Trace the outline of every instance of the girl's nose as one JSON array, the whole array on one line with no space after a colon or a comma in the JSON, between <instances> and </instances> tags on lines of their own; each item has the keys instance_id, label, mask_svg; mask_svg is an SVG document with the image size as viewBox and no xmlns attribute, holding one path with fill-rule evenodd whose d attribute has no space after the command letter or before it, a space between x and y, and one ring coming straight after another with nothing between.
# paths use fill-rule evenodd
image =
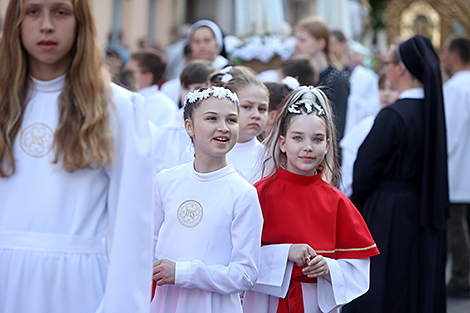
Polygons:
<instances>
[{"instance_id":1,"label":"girl's nose","mask_svg":"<svg viewBox=\"0 0 470 313\"><path fill-rule=\"evenodd\" d=\"M54 28L53 25L50 14L49 13L45 13L42 17L42 22L40 27L41 32L49 33L53 31Z\"/></svg>"}]
</instances>

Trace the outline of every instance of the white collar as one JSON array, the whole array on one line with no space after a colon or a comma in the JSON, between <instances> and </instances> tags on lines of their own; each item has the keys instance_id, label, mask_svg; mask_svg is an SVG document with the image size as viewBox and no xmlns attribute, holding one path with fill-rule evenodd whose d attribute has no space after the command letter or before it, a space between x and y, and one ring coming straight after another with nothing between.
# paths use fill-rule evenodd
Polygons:
<instances>
[{"instance_id":1,"label":"white collar","mask_svg":"<svg viewBox=\"0 0 470 313\"><path fill-rule=\"evenodd\" d=\"M153 86L146 87L139 90L138 93L143 94L141 95L145 95L148 94L153 93L159 90L158 85L151 85Z\"/></svg>"},{"instance_id":2,"label":"white collar","mask_svg":"<svg viewBox=\"0 0 470 313\"><path fill-rule=\"evenodd\" d=\"M422 88L412 88L404 91L400 94L399 99L409 98L410 99L424 99L424 89Z\"/></svg>"}]
</instances>

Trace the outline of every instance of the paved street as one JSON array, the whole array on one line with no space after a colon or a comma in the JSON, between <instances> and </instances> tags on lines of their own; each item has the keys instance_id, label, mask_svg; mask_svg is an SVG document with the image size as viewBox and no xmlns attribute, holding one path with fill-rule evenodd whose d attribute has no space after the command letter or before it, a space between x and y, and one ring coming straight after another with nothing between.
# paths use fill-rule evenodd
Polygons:
<instances>
[{"instance_id":1,"label":"paved street","mask_svg":"<svg viewBox=\"0 0 470 313\"><path fill-rule=\"evenodd\" d=\"M447 301L447 313L470 313L470 299L463 299L449 298L448 296ZM449 280L450 268L449 264L448 263L447 266L446 273ZM449 258L451 258L450 255Z\"/></svg>"}]
</instances>

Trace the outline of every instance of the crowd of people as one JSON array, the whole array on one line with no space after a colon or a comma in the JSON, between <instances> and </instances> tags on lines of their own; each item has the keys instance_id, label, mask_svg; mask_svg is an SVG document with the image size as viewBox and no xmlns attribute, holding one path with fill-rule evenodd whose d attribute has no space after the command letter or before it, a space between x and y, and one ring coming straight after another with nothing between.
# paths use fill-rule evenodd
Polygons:
<instances>
[{"instance_id":1,"label":"crowd of people","mask_svg":"<svg viewBox=\"0 0 470 313\"><path fill-rule=\"evenodd\" d=\"M356 42L349 42L340 30L330 30L324 20L314 16L299 21L292 30L297 41L293 55L268 72L258 72L248 66L236 65L225 53L223 32L213 21L199 20L191 26L178 64L161 50L144 49L130 53L121 46L109 45L104 49L99 45L90 0L10 0L0 43L0 264L0 312L91 312L243 312L247 313L304 312L446 312L446 296L470 298L470 247L468 227L470 130L470 39L458 35L448 38L439 57L429 39L419 35L392 44L378 63L385 66L371 69L366 64L367 48ZM451 277L446 287L445 264L451 262ZM443 84L441 63L449 80Z\"/></svg>"}]
</instances>

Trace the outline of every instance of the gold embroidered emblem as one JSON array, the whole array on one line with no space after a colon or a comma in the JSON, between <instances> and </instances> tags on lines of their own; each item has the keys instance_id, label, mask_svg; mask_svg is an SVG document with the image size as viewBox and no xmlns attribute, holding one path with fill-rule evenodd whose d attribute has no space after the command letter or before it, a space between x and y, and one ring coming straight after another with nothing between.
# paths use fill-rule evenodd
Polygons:
<instances>
[{"instance_id":1,"label":"gold embroidered emblem","mask_svg":"<svg viewBox=\"0 0 470 313\"><path fill-rule=\"evenodd\" d=\"M20 144L21 148L27 155L38 158L44 157L46 155L51 151L53 145L54 133L50 127L42 123L35 123L23 129L20 135Z\"/></svg>"},{"instance_id":2,"label":"gold embroidered emblem","mask_svg":"<svg viewBox=\"0 0 470 313\"><path fill-rule=\"evenodd\" d=\"M203 214L203 209L200 203L194 200L187 200L180 205L177 212L178 219L183 226L190 227L194 227L199 224L202 218Z\"/></svg>"}]
</instances>

